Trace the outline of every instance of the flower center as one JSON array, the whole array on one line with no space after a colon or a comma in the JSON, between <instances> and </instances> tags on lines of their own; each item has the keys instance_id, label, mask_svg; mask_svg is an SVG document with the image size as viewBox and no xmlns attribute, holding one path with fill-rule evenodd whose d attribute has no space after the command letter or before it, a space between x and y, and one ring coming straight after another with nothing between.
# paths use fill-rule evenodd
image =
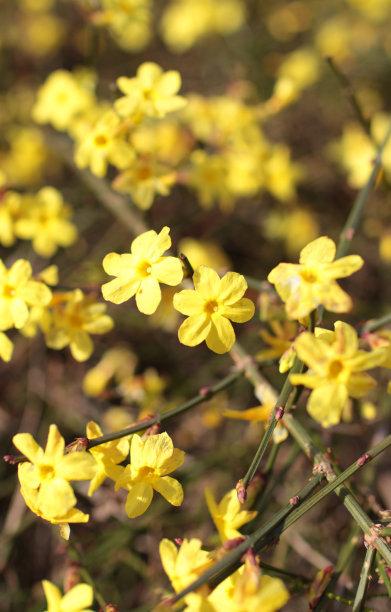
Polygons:
<instances>
[{"instance_id":1,"label":"flower center","mask_svg":"<svg viewBox=\"0 0 391 612\"><path fill-rule=\"evenodd\" d=\"M5 284L3 288L3 296L6 298L11 298L15 296L15 288L9 285Z\"/></svg>"},{"instance_id":2,"label":"flower center","mask_svg":"<svg viewBox=\"0 0 391 612\"><path fill-rule=\"evenodd\" d=\"M339 360L333 360L329 365L329 376L332 378L337 378L342 371L343 371L344 367L343 363Z\"/></svg>"},{"instance_id":3,"label":"flower center","mask_svg":"<svg viewBox=\"0 0 391 612\"><path fill-rule=\"evenodd\" d=\"M38 467L39 471L40 479L43 480L47 480L52 479L55 475L55 471L53 467L53 466L47 464L43 464Z\"/></svg>"},{"instance_id":4,"label":"flower center","mask_svg":"<svg viewBox=\"0 0 391 612\"><path fill-rule=\"evenodd\" d=\"M305 269L300 272L301 277L304 281L308 283L315 283L317 280L317 276L315 272L313 270L309 269Z\"/></svg>"},{"instance_id":5,"label":"flower center","mask_svg":"<svg viewBox=\"0 0 391 612\"><path fill-rule=\"evenodd\" d=\"M137 266L137 270L138 274L142 277L146 277L150 275L151 273L151 263L145 260L143 260L139 262Z\"/></svg>"},{"instance_id":6,"label":"flower center","mask_svg":"<svg viewBox=\"0 0 391 612\"><path fill-rule=\"evenodd\" d=\"M206 302L204 306L204 310L207 314L211 315L216 312L217 312L218 308L218 304L216 300L210 300Z\"/></svg>"},{"instance_id":7,"label":"flower center","mask_svg":"<svg viewBox=\"0 0 391 612\"><path fill-rule=\"evenodd\" d=\"M108 141L105 135L99 134L101 135L97 135L94 140L95 140L95 144L102 147L106 145Z\"/></svg>"},{"instance_id":8,"label":"flower center","mask_svg":"<svg viewBox=\"0 0 391 612\"><path fill-rule=\"evenodd\" d=\"M155 469L147 466L142 466L144 467L139 468L138 472L137 477L140 480L146 480L155 475Z\"/></svg>"}]
</instances>

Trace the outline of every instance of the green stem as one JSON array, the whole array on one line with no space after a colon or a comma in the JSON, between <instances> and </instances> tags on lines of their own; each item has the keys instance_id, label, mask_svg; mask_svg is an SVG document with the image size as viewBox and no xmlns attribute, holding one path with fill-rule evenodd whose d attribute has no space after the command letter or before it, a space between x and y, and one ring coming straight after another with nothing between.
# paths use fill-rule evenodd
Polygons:
<instances>
[{"instance_id":1,"label":"green stem","mask_svg":"<svg viewBox=\"0 0 391 612\"><path fill-rule=\"evenodd\" d=\"M375 331L383 326L388 324L391 323L391 312L382 317L375 319L369 320L363 327L362 333L366 333Z\"/></svg>"},{"instance_id":2,"label":"green stem","mask_svg":"<svg viewBox=\"0 0 391 612\"><path fill-rule=\"evenodd\" d=\"M384 560L380 557L379 553L377 553L377 567L379 574L380 577L383 581L385 587L389 598L391 599L391 581L386 568Z\"/></svg>"},{"instance_id":3,"label":"green stem","mask_svg":"<svg viewBox=\"0 0 391 612\"><path fill-rule=\"evenodd\" d=\"M371 569L373 564L376 552L370 545L366 551L366 552L360 575L360 578L356 594L353 605L353 612L360 612L364 609L366 596L370 574Z\"/></svg>"},{"instance_id":4,"label":"green stem","mask_svg":"<svg viewBox=\"0 0 391 612\"><path fill-rule=\"evenodd\" d=\"M110 433L93 439L89 441L88 448L92 448L104 443L118 439L146 429L155 424L160 423L180 414L183 413L191 408L208 400L219 392L225 389L235 382L239 377L243 375L243 371L239 370L227 376L218 383L202 391L186 402L162 414L158 414L153 417L141 421L122 430Z\"/></svg>"},{"instance_id":5,"label":"green stem","mask_svg":"<svg viewBox=\"0 0 391 612\"><path fill-rule=\"evenodd\" d=\"M260 292L265 290L265 282L254 278L250 276L245 275L245 278L247 282L249 288L253 289Z\"/></svg>"},{"instance_id":6,"label":"green stem","mask_svg":"<svg viewBox=\"0 0 391 612\"><path fill-rule=\"evenodd\" d=\"M391 527L383 527L381 531L381 535L385 537L391 537Z\"/></svg>"}]
</instances>

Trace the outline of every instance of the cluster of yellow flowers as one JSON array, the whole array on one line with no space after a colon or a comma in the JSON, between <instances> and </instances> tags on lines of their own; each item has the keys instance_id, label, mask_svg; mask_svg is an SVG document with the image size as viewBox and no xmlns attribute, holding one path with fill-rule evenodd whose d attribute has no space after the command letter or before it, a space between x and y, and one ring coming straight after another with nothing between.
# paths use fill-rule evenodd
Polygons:
<instances>
[{"instance_id":1,"label":"cluster of yellow flowers","mask_svg":"<svg viewBox=\"0 0 391 612\"><path fill-rule=\"evenodd\" d=\"M289 147L269 142L262 130L260 122L269 103L252 105L244 101L247 87L237 94L206 98L199 95L180 96L181 78L178 72L172 70L165 72L155 63L147 62L139 66L135 78L121 77L116 82L122 94L112 105L96 100L94 93L94 78L81 69L73 73L63 70L54 71L40 88L32 117L39 123L49 123L58 130L67 131L76 142L75 161L80 168L88 168L99 177L105 176L110 165L116 168L117 174L113 182L114 189L130 194L135 204L143 209L149 209L157 195L168 195L174 183L181 183L196 191L201 206L209 208L216 202L225 210L229 209L239 197L252 197L264 188L280 201L294 200L296 192L296 185L302 176L301 166L291 161Z\"/></svg>"}]
</instances>

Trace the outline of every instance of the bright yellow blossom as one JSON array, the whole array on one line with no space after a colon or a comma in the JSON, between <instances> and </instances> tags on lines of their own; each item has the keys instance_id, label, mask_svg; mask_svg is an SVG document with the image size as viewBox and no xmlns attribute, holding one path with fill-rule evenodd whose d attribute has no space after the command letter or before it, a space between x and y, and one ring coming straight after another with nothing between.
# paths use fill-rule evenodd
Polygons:
<instances>
[{"instance_id":1,"label":"bright yellow blossom","mask_svg":"<svg viewBox=\"0 0 391 612\"><path fill-rule=\"evenodd\" d=\"M0 259L0 330L4 331L13 327L19 329L23 327L28 320L30 307L35 306L45 306L50 302L52 295L50 289L43 283L31 279L32 273L32 269L30 264L27 260L19 259L8 270Z\"/></svg>"},{"instance_id":2,"label":"bright yellow blossom","mask_svg":"<svg viewBox=\"0 0 391 612\"><path fill-rule=\"evenodd\" d=\"M65 443L58 430L56 425L50 425L45 451L38 445L31 434L25 433L16 434L13 438L13 442L17 449L27 457L28 461L20 463L18 467L18 475L21 486L21 491L26 503L31 510L43 518L51 522L83 522L89 518L74 507L77 501L69 480L88 480L94 477L96 468L94 459L89 453L81 451L72 452L64 455Z\"/></svg>"},{"instance_id":3,"label":"bright yellow blossom","mask_svg":"<svg viewBox=\"0 0 391 612\"><path fill-rule=\"evenodd\" d=\"M210 553L202 549L202 542L196 538L189 539L184 539L179 548L171 541L167 539L163 539L160 543L159 550L161 560L164 570L168 576L173 587L176 592L180 591L198 578L201 573L206 570L213 560Z\"/></svg>"},{"instance_id":4,"label":"bright yellow blossom","mask_svg":"<svg viewBox=\"0 0 391 612\"><path fill-rule=\"evenodd\" d=\"M134 160L134 151L130 144L125 140L121 130L121 121L117 114L111 110L107 110L97 121L93 128L87 132L81 139L77 147L75 154L75 161L79 168L84 168L89 167L92 173L102 178L106 174L108 162L119 168L123 169L132 164Z\"/></svg>"},{"instance_id":5,"label":"bright yellow blossom","mask_svg":"<svg viewBox=\"0 0 391 612\"><path fill-rule=\"evenodd\" d=\"M235 333L230 321L241 323L248 321L253 317L255 309L252 301L243 297L247 287L247 282L243 276L234 272L228 272L221 278L213 269L206 266L200 266L193 276L195 290L182 290L174 296L174 307L180 312L188 317L181 325L178 332L179 341L188 346L196 346L205 340L208 347L213 351L220 354L230 351L235 341Z\"/></svg>"},{"instance_id":6,"label":"bright yellow blossom","mask_svg":"<svg viewBox=\"0 0 391 612\"><path fill-rule=\"evenodd\" d=\"M184 458L184 452L174 447L171 438L165 433L148 436L144 438L135 433L132 438L130 448L130 463L126 467L118 466L113 466L107 469L110 476L115 482L115 489L125 488L128 492L125 508L129 518L134 518L139 516L147 510L152 500L154 490L158 492L170 503L175 506L181 506L183 499L183 490L181 484L175 479L167 475L182 465Z\"/></svg>"},{"instance_id":7,"label":"bright yellow blossom","mask_svg":"<svg viewBox=\"0 0 391 612\"><path fill-rule=\"evenodd\" d=\"M184 107L186 103L185 98L176 94L181 86L181 78L179 72L175 71L171 71L163 72L162 68L157 64L152 62L146 62L140 65L134 78L120 77L117 81L118 88L126 95L115 101L115 108L121 117L130 117L136 121L140 121L144 117L164 117L167 113L175 111Z\"/></svg>"},{"instance_id":8,"label":"bright yellow blossom","mask_svg":"<svg viewBox=\"0 0 391 612\"><path fill-rule=\"evenodd\" d=\"M218 585L208 597L208 602L213 606L212 610L216 612L222 611L227 612L274 612L281 609L287 602L289 598L289 594L282 580L270 576L262 575L254 568L250 567L246 564Z\"/></svg>"},{"instance_id":9,"label":"bright yellow blossom","mask_svg":"<svg viewBox=\"0 0 391 612\"><path fill-rule=\"evenodd\" d=\"M121 192L129 193L132 199L137 206L143 210L149 209L152 205L156 195L160 195L164 196L168 195L176 180L176 173L172 169L150 157L140 157L127 169L118 175L113 182L113 187L117 190Z\"/></svg>"},{"instance_id":10,"label":"bright yellow blossom","mask_svg":"<svg viewBox=\"0 0 391 612\"><path fill-rule=\"evenodd\" d=\"M88 494L90 497L99 488L108 475L107 470L107 466L116 465L124 460L129 452L129 443L127 438L120 438L120 439L105 443L92 448L89 451L96 461L96 471L89 487ZM86 434L89 440L102 436L103 432L97 423L91 421L87 423Z\"/></svg>"},{"instance_id":11,"label":"bright yellow blossom","mask_svg":"<svg viewBox=\"0 0 391 612\"><path fill-rule=\"evenodd\" d=\"M336 279L349 276L363 266L363 259L357 255L346 256L335 261L336 247L334 242L325 235L311 242L301 250L299 264L281 263L270 272L268 278L269 282L274 284L278 293L285 304L288 317L295 319L302 319L321 304L328 310L335 312L347 312L351 307L351 298L336 284Z\"/></svg>"},{"instance_id":12,"label":"bright yellow blossom","mask_svg":"<svg viewBox=\"0 0 391 612\"><path fill-rule=\"evenodd\" d=\"M213 494L209 487L205 491L205 496L209 511L212 517L214 523L219 533L222 542L242 536L238 529L256 517L257 512L244 510L238 499L236 490L232 490L225 494L221 501L217 504Z\"/></svg>"},{"instance_id":13,"label":"bright yellow blossom","mask_svg":"<svg viewBox=\"0 0 391 612\"><path fill-rule=\"evenodd\" d=\"M26 205L26 209L25 213L15 224L15 232L19 238L32 240L32 244L35 251L43 257L50 257L55 254L59 246L66 247L74 243L77 236L77 232L76 227L70 222L71 212L70 207L64 203L62 195L58 190L52 187L44 187L34 196L30 196Z\"/></svg>"},{"instance_id":14,"label":"bright yellow blossom","mask_svg":"<svg viewBox=\"0 0 391 612\"><path fill-rule=\"evenodd\" d=\"M386 357L385 349L381 348L368 352L360 350L356 331L349 325L338 320L334 326L335 332L327 330L317 329L315 335L309 332L302 333L295 342L295 349L300 359L310 368L306 374L291 374L290 379L294 385L303 385L313 390L307 404L307 409L310 415L325 427L338 424L350 396L354 398L360 398L366 395L376 384L375 380L364 371L382 365Z\"/></svg>"},{"instance_id":15,"label":"bright yellow blossom","mask_svg":"<svg viewBox=\"0 0 391 612\"><path fill-rule=\"evenodd\" d=\"M72 588L64 595L62 595L58 587L49 581L43 579L42 584L47 602L47 608L46 612L91 612L90 607L93 603L94 596L92 587L88 584L80 583Z\"/></svg>"},{"instance_id":16,"label":"bright yellow blossom","mask_svg":"<svg viewBox=\"0 0 391 612\"><path fill-rule=\"evenodd\" d=\"M64 70L57 70L52 72L39 90L36 102L32 112L33 119L39 123L51 123L57 130L65 130L69 128L74 120L81 114L87 111L94 102L94 98L89 90L83 87L79 81L71 72Z\"/></svg>"},{"instance_id":17,"label":"bright yellow blossom","mask_svg":"<svg viewBox=\"0 0 391 612\"><path fill-rule=\"evenodd\" d=\"M117 278L101 286L104 299L120 305L135 295L138 309L145 314L151 314L155 312L161 300L160 282L172 286L178 285L182 281L183 275L182 265L178 258L169 256L162 256L171 246L170 229L165 226L158 235L154 230L143 233L133 240L131 247L131 252L126 254L110 253L103 260L104 271Z\"/></svg>"},{"instance_id":18,"label":"bright yellow blossom","mask_svg":"<svg viewBox=\"0 0 391 612\"><path fill-rule=\"evenodd\" d=\"M11 360L13 351L13 344L9 338L8 339L7 335L2 332L0 332L0 358L4 361L8 362Z\"/></svg>"},{"instance_id":19,"label":"bright yellow blossom","mask_svg":"<svg viewBox=\"0 0 391 612\"><path fill-rule=\"evenodd\" d=\"M106 314L106 305L98 302L92 297L86 296L79 288L73 291L61 293L56 293L50 305L49 311L42 322L42 326L47 344L50 348L60 350L69 345L72 356L78 361L85 361L91 356L94 347L90 334L105 334L113 328L113 319Z\"/></svg>"},{"instance_id":20,"label":"bright yellow blossom","mask_svg":"<svg viewBox=\"0 0 391 612\"><path fill-rule=\"evenodd\" d=\"M101 10L93 14L93 21L98 25L107 25L112 36L119 46L128 51L138 51L145 47L151 38L151 33L152 11L151 0L101 0L99 4L101 5Z\"/></svg>"}]
</instances>

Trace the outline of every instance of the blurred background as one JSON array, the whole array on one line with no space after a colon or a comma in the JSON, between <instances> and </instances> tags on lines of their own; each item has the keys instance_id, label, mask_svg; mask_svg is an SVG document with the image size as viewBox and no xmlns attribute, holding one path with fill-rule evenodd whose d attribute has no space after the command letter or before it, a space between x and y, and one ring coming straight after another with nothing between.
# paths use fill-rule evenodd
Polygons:
<instances>
[{"instance_id":1,"label":"blurred background","mask_svg":"<svg viewBox=\"0 0 391 612\"><path fill-rule=\"evenodd\" d=\"M265 277L279 261L296 261L301 248L322 233L337 239L358 190L367 181L376 149L386 131L391 100L391 0L84 0L0 0L0 256L7 266L20 257L28 258L37 273L51 265L59 266L59 289L79 288L99 300L101 284L107 280L100 263L108 251L126 252L141 223L153 229L170 226L174 250L185 253L194 267L204 262L221 272L232 269L259 281L250 283L249 295L258 305L256 317L237 334L249 353L259 356L265 376L278 389L283 379L270 354L258 353L278 344L274 358L282 355L296 331L281 321L281 308ZM107 481L91 501L80 486L80 506L91 514L91 523L75 527L69 544L61 542L53 528L31 515L18 494L15 468L1 463L0 608L6 611L41 610L45 607L40 582L44 577L60 585L76 572L87 572L106 601L116 602L121 610L148 610L169 587L156 550L161 537L200 537L206 546L218 543L202 492L209 485L220 498L242 476L253 455L264 425L226 418L223 411L249 408L258 404L250 384L244 381L166 425L177 446L189 455L179 473L186 492L184 506L173 510L160 497L140 519L131 521L125 516L123 498ZM133 302L107 307L116 324L110 333L94 337L94 352L86 362L75 362L67 348L58 352L46 347L41 333L13 335L14 355L10 363L0 363L0 423L2 455L12 451L11 437L18 431L27 431L43 442L50 423L57 423L67 441L84 432L87 421L97 420L105 431L119 429L143 416L172 407L225 376L232 367L231 357L215 355L202 346L190 350L177 341L178 314L170 306L173 291L166 291L160 309L150 318L139 313ZM158 122L151 132L146 125L133 135L142 170L135 178L110 165L105 179L75 165L74 154L83 136L78 129L56 130L52 121L43 121L33 112L38 90L54 70L72 71L103 107L118 98L117 77L133 77L141 63L156 61L164 70L178 70L182 77L181 95L188 97L188 106ZM353 243L353 252L363 256L367 265L343 284L354 299L354 310L345 320L357 326L386 312L391 297L391 143L385 150L382 176L366 210L362 226ZM309 578L328 563L335 563L341 542L349 536L349 520L343 508L330 497L291 533L287 532L264 559ZM7 231L13 196L34 197L44 185L61 191L76 236L68 246L47 252L28 237L10 236ZM324 431L301 410L300 417L335 453L344 466L364 451L384 428L390 401L375 392L366 402L355 402L342 424ZM277 467L283 473L267 504L269 514L294 493L310 475L310 466L289 439L278 454ZM368 508L391 507L387 465L367 468L357 487ZM304 589L291 584L292 599L287 610L306 609ZM342 583L349 590L362 562L361 550ZM118 217L112 194L132 213L127 222ZM370 609L388 609L372 584ZM101 180L112 186L105 197Z\"/></svg>"}]
</instances>

